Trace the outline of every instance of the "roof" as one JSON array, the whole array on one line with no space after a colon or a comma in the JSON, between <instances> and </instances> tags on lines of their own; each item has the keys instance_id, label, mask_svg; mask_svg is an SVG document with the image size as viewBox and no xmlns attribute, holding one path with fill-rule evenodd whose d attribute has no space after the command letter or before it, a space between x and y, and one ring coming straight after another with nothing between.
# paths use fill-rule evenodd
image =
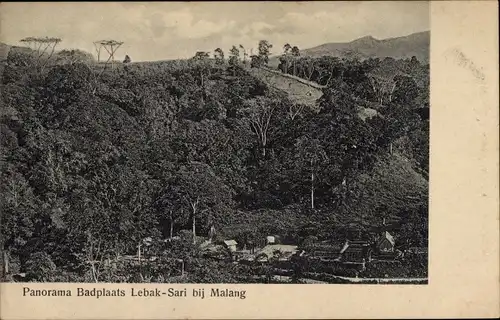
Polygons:
<instances>
[{"instance_id":1,"label":"roof","mask_svg":"<svg viewBox=\"0 0 500 320\"><path fill-rule=\"evenodd\" d=\"M258 255L259 254L263 253L270 257L271 256L273 256L275 251L278 250L282 252L283 253L294 253L297 251L297 247L298 246L294 245L293 245L273 244L275 245L268 245L263 248L259 251Z\"/></svg>"},{"instance_id":2,"label":"roof","mask_svg":"<svg viewBox=\"0 0 500 320\"><path fill-rule=\"evenodd\" d=\"M351 246L358 246L356 247L364 246L368 246L370 245L369 242L368 242L364 240L352 240L354 241L350 241L349 244Z\"/></svg>"},{"instance_id":3,"label":"roof","mask_svg":"<svg viewBox=\"0 0 500 320\"><path fill-rule=\"evenodd\" d=\"M238 243L234 240L225 240L223 241L225 245L230 246L238 245L236 244Z\"/></svg>"},{"instance_id":4,"label":"roof","mask_svg":"<svg viewBox=\"0 0 500 320\"><path fill-rule=\"evenodd\" d=\"M395 241L393 237L389 232L385 231L383 235L382 241L383 239L387 239L392 245L395 245Z\"/></svg>"},{"instance_id":5,"label":"roof","mask_svg":"<svg viewBox=\"0 0 500 320\"><path fill-rule=\"evenodd\" d=\"M347 242L346 242L343 247L340 251L340 254L344 253L347 249L349 247L349 243Z\"/></svg>"},{"instance_id":6,"label":"roof","mask_svg":"<svg viewBox=\"0 0 500 320\"><path fill-rule=\"evenodd\" d=\"M343 253L362 253L364 252L363 248L359 247L353 247L349 246Z\"/></svg>"},{"instance_id":7,"label":"roof","mask_svg":"<svg viewBox=\"0 0 500 320\"><path fill-rule=\"evenodd\" d=\"M347 240L344 245L340 251L340 254L342 254L347 251L352 252L357 250L359 251L363 250L363 247L367 247L370 245L367 241L361 240L355 240L351 241Z\"/></svg>"}]
</instances>

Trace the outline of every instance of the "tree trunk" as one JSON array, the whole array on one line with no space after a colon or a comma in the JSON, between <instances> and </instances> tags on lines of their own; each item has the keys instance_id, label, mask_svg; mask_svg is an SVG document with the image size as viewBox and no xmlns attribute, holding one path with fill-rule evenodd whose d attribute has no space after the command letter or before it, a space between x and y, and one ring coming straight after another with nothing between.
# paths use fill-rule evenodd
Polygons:
<instances>
[{"instance_id":1,"label":"tree trunk","mask_svg":"<svg viewBox=\"0 0 500 320\"><path fill-rule=\"evenodd\" d=\"M389 94L389 98L387 99L389 99L389 103L392 102L392 95L395 89L396 84L392 84L394 85L392 86Z\"/></svg>"},{"instance_id":2,"label":"tree trunk","mask_svg":"<svg viewBox=\"0 0 500 320\"><path fill-rule=\"evenodd\" d=\"M8 273L9 275L9 255L7 251L8 250L3 250L3 274L4 278Z\"/></svg>"},{"instance_id":3,"label":"tree trunk","mask_svg":"<svg viewBox=\"0 0 500 320\"><path fill-rule=\"evenodd\" d=\"M312 159L311 162L311 208L314 209L314 172L312 167L313 163Z\"/></svg>"},{"instance_id":4,"label":"tree trunk","mask_svg":"<svg viewBox=\"0 0 500 320\"><path fill-rule=\"evenodd\" d=\"M193 213L192 227L193 237L193 244L196 244L196 224L195 226L196 222L196 211L194 208Z\"/></svg>"},{"instance_id":5,"label":"tree trunk","mask_svg":"<svg viewBox=\"0 0 500 320\"><path fill-rule=\"evenodd\" d=\"M174 238L173 237L174 223L173 218L172 211L170 211L170 239Z\"/></svg>"}]
</instances>

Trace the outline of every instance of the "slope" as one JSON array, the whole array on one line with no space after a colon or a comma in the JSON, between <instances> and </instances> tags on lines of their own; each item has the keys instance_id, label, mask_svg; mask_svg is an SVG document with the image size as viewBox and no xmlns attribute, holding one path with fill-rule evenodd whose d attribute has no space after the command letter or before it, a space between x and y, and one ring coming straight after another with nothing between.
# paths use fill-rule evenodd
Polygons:
<instances>
[{"instance_id":1,"label":"slope","mask_svg":"<svg viewBox=\"0 0 500 320\"><path fill-rule=\"evenodd\" d=\"M345 57L353 53L358 54L363 58L377 57L381 58L388 57L392 57L398 59L410 58L414 56L420 61L425 62L429 62L429 53L430 31L425 31L401 37L378 40L370 36L365 37L346 43L329 43L307 49L301 50L301 55L315 57L326 55L330 56Z\"/></svg>"},{"instance_id":2,"label":"slope","mask_svg":"<svg viewBox=\"0 0 500 320\"><path fill-rule=\"evenodd\" d=\"M273 88L285 92L291 101L297 104L305 105L315 110L318 110L317 101L323 94L322 90L324 87L316 83L274 70L266 68L250 68L248 70L250 74ZM363 121L375 116L379 113L374 109L369 108L359 105L358 108L358 115Z\"/></svg>"}]
</instances>

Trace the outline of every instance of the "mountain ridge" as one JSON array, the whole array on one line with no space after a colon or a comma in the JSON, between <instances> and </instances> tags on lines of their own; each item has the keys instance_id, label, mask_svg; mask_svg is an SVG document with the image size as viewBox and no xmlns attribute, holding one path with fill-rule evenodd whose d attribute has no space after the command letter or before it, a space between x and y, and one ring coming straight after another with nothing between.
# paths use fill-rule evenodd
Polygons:
<instances>
[{"instance_id":1,"label":"mountain ridge","mask_svg":"<svg viewBox=\"0 0 500 320\"><path fill-rule=\"evenodd\" d=\"M314 47L301 50L301 56L319 57L324 55L329 56L345 57L351 54L355 54L361 56L361 58L381 58L390 57L398 59L405 58L410 58L414 56L420 61L427 63L429 61L430 31L423 31L404 36L382 39L377 39L370 35L359 38L349 42L332 42L319 45Z\"/></svg>"}]
</instances>

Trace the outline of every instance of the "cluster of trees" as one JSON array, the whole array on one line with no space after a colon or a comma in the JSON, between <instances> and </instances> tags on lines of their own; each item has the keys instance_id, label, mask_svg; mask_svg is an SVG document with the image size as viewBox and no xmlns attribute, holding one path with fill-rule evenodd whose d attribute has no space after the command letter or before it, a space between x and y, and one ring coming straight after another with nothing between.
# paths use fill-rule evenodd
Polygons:
<instances>
[{"instance_id":1,"label":"cluster of trees","mask_svg":"<svg viewBox=\"0 0 500 320\"><path fill-rule=\"evenodd\" d=\"M227 61L230 67L234 69L242 64L246 66L249 61L252 67L256 67L268 64L272 46L270 42L266 40L261 40L258 44L258 53L255 55L251 54L249 55L246 48L242 45L237 46L233 45L229 51ZM224 51L219 47L213 51L213 59L216 65L223 65L226 63ZM194 55L193 59L198 60L209 60L211 56L210 52L204 51L199 51Z\"/></svg>"},{"instance_id":2,"label":"cluster of trees","mask_svg":"<svg viewBox=\"0 0 500 320\"><path fill-rule=\"evenodd\" d=\"M107 272L98 272L96 263L126 254L134 254L144 238L165 239L189 230L179 245L158 248L166 257L188 261L186 268L190 281L221 281L216 276L221 270L200 259L194 243L214 225L217 230L230 229L234 225L247 224L243 232L260 230L262 212L284 213L281 223L294 220L292 239L296 242L312 234L325 238L349 225L366 229L386 215L397 216L408 226L404 236L408 239L426 239L427 183L418 179L428 171L428 123L410 110L417 97L394 93L391 106L381 116L364 122L357 115L358 99L366 99L357 87L362 77L368 77L364 65L339 60L320 101L320 113L303 108L291 118L289 111L292 104L285 95L266 86L238 65L239 49L233 46L226 66L222 50L216 50L216 60L207 59L209 53L201 52L180 67L174 62L151 67L132 64L110 71L77 61L41 70L30 67L30 57L13 52L9 55L2 78L1 159L1 249L11 261L19 261L21 270L61 270L80 279L103 280ZM259 46L259 55L251 60L266 63L271 45L265 40ZM386 166L399 166L406 162L400 178L393 176ZM176 274L173 267L162 271L165 279ZM394 143L400 158L394 159L389 150Z\"/></svg>"},{"instance_id":3,"label":"cluster of trees","mask_svg":"<svg viewBox=\"0 0 500 320\"><path fill-rule=\"evenodd\" d=\"M428 93L429 89L428 76L429 65L423 65L415 58L403 60L371 58L363 60L353 59L344 59L328 56L318 58L306 57L301 57L297 49L296 54L286 52L281 58L278 69L282 72L303 78L325 86L336 86L335 81L339 79L343 82L352 86L356 86L355 91L356 95L368 101L382 105L386 105L394 102L405 105L412 102L414 108L424 107L426 102L428 108Z\"/></svg>"}]
</instances>

